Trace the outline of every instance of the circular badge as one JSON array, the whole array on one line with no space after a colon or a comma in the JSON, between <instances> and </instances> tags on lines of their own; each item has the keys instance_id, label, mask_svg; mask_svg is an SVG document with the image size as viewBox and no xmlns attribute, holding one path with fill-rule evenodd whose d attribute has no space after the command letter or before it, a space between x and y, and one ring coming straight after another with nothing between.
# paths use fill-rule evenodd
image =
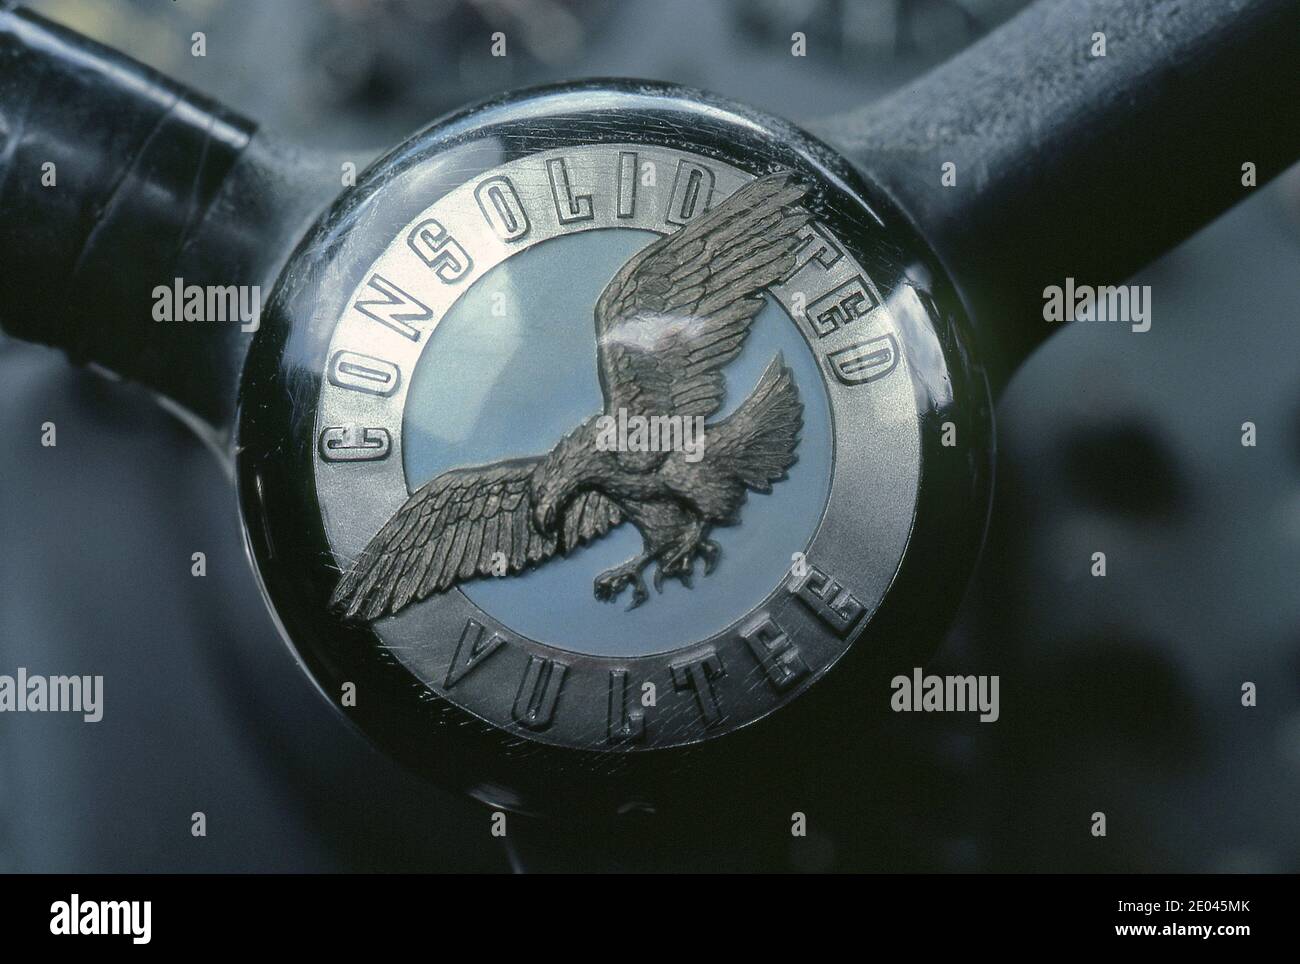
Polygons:
<instances>
[{"instance_id":1,"label":"circular badge","mask_svg":"<svg viewBox=\"0 0 1300 964\"><path fill-rule=\"evenodd\" d=\"M988 405L982 379L972 374L957 300L911 227L835 153L793 128L698 93L660 85L597 82L511 96L447 119L376 162L315 226L284 268L246 362L241 391L237 469L250 552L287 639L326 697L380 744L438 780L515 809L614 808L692 791L795 745L803 758L864 726L873 666L932 644L961 595L987 516Z\"/></svg>"},{"instance_id":2,"label":"circular badge","mask_svg":"<svg viewBox=\"0 0 1300 964\"><path fill-rule=\"evenodd\" d=\"M336 323L317 405L316 486L331 548L343 575L331 601L348 618L364 621L426 687L477 716L532 739L588 746L593 738L634 747L675 745L743 726L797 695L835 662L879 605L908 543L919 480L920 444L911 381L891 316L872 277L805 205L810 186L789 170L755 176L718 160L671 148L617 142L548 150L493 167L452 190L406 223L366 271Z\"/></svg>"}]
</instances>

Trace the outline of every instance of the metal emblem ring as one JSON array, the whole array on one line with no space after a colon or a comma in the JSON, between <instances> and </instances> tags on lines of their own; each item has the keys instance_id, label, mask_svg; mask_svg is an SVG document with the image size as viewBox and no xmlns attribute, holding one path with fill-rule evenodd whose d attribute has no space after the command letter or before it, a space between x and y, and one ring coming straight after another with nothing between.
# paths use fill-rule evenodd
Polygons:
<instances>
[{"instance_id":1,"label":"metal emblem ring","mask_svg":"<svg viewBox=\"0 0 1300 964\"><path fill-rule=\"evenodd\" d=\"M725 625L620 647L616 638L600 652L560 635L521 631L518 614L475 603L473 580L435 593L369 623L381 644L428 690L498 728L531 740L567 747L645 749L685 745L745 726L799 695L829 669L857 638L884 597L907 548L917 504L922 443L905 343L894 316L900 298L917 298L907 285L888 298L825 222L813 220L799 228L794 271L764 289L778 309L773 322L793 329L816 383L795 379L806 410L825 409L828 439L818 452L796 452L822 492L808 539L761 560L724 552L718 568L762 565L775 574L760 599L738 600ZM315 415L314 483L328 541L338 568L346 573L371 540L428 478L411 478L411 392L423 366L437 364L441 327L470 291L492 284L493 271L553 242L594 232L639 232L643 242L682 230L754 180L754 175L721 160L660 145L602 143L542 150L486 170L436 200L401 230L361 276L330 337ZM552 323L578 326L596 349L591 309ZM793 497L778 481L770 494L750 494L737 528L743 528L754 500ZM494 336L492 316L474 320L486 351ZM544 565L591 568L577 552ZM697 575L691 594L709 594L711 575ZM559 269L578 276L590 266L574 262ZM728 399L744 395L743 386L729 385ZM553 284L565 285L565 274L552 272ZM558 440L538 439L537 452Z\"/></svg>"}]
</instances>

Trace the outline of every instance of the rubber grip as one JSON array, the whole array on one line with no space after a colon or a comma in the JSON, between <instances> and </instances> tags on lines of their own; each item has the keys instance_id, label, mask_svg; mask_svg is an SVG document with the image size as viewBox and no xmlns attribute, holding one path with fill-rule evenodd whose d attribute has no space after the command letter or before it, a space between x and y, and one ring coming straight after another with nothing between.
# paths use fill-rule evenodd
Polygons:
<instances>
[{"instance_id":1,"label":"rubber grip","mask_svg":"<svg viewBox=\"0 0 1300 964\"><path fill-rule=\"evenodd\" d=\"M158 287L243 288L265 302L280 267L312 217L342 189L337 170L269 139L251 122L129 58L8 3L0 8L0 317L0 327L17 338L59 347L76 363L93 363L153 389L221 430L228 427L234 412L239 373L254 327L241 319L155 320Z\"/></svg>"}]
</instances>

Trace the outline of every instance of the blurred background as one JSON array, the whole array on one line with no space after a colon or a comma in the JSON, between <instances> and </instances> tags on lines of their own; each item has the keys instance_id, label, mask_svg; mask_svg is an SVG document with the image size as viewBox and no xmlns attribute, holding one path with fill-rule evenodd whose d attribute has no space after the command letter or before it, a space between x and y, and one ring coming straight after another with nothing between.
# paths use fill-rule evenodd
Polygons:
<instances>
[{"instance_id":1,"label":"blurred background","mask_svg":"<svg viewBox=\"0 0 1300 964\"><path fill-rule=\"evenodd\" d=\"M956 627L926 671L1000 674L1002 711L995 725L961 714L884 716L860 755L811 793L809 847L775 841L713 859L702 869L1040 871L1300 871L1300 171L1292 170L1131 280L1153 286L1154 326L1139 337L1120 324L1064 327L1023 366L1000 400L998 488L989 545ZM370 750L317 695L278 637L243 555L233 490L212 454L143 392L70 367L59 353L0 339L1 430L10 441L0 480L0 672L104 674L105 720L90 727L71 714L0 716L0 871L505 870L532 861L489 840L479 805L435 791ZM511 87L597 76L640 76L703 87L804 124L866 103L947 58L1017 11L1021 0L460 0L35 0L37 12L129 54L307 146L369 158L445 112ZM58 447L40 448L39 425L57 423ZM489 57L492 32L507 34L509 57ZM1089 835L1091 813L1107 813L1107 840ZM208 837L190 837L191 812L207 813ZM207 553L207 579L190 577L192 552ZM807 33L808 57L790 56L790 34ZM1241 685L1258 685L1258 707L1242 708ZM193 31L206 33L207 57L190 56ZM1107 553L1107 578L1089 575L1096 551ZM1240 445L1244 421L1256 423L1258 446Z\"/></svg>"}]
</instances>

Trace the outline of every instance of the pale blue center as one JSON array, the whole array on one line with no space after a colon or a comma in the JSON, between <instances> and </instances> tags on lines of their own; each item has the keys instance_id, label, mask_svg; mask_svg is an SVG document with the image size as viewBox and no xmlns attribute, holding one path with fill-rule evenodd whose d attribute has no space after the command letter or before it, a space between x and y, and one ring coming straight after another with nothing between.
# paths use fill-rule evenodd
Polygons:
<instances>
[{"instance_id":1,"label":"pale blue center","mask_svg":"<svg viewBox=\"0 0 1300 964\"><path fill-rule=\"evenodd\" d=\"M623 263L657 235L633 229L606 229L550 239L512 257L484 275L437 325L411 381L402 434L407 484L413 490L446 469L545 453L565 434L604 406L598 379L593 309L600 293ZM786 312L769 297L739 357L726 367L727 393L722 415L744 401L773 355L783 351L804 403L804 426L794 467L769 495L750 492L738 526L714 528L712 535L723 551L716 569L706 577L699 559L692 590L666 579L662 595L652 589L653 564L644 571L651 599L629 613L630 588L612 604L594 599L593 578L639 553L642 545L638 531L628 522L594 542L520 575L477 579L461 586L474 603L519 633L556 647L601 656L640 656L676 648L719 632L760 603L788 572L793 554L806 549L827 501L832 455L829 403L814 358Z\"/></svg>"}]
</instances>

